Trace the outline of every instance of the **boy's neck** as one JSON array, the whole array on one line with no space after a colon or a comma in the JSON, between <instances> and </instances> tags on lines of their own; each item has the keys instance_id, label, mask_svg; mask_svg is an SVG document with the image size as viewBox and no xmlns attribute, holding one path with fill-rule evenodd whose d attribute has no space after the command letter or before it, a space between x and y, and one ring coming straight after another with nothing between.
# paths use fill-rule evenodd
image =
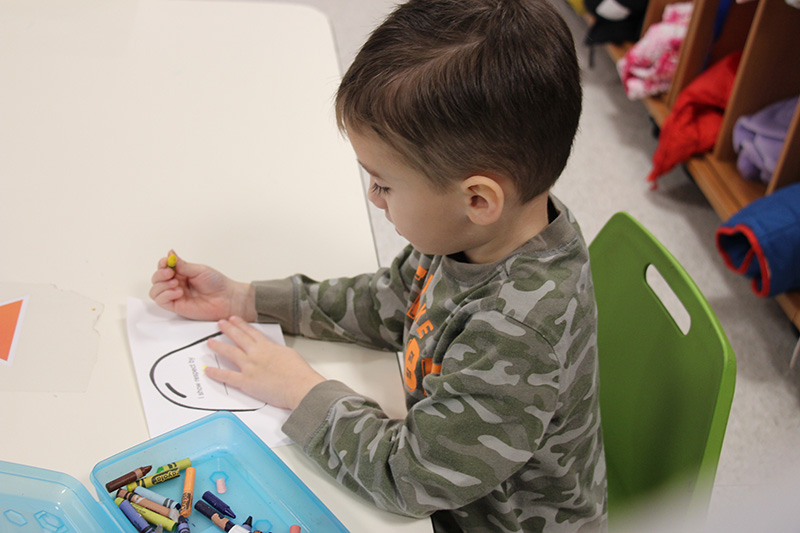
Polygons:
<instances>
[{"instance_id":1,"label":"boy's neck","mask_svg":"<svg viewBox=\"0 0 800 533\"><path fill-rule=\"evenodd\" d=\"M485 264L499 261L507 257L517 249L544 230L549 224L549 193L543 193L525 204L507 207L499 221L482 231L479 243L474 247L459 254L463 260L476 264Z\"/></svg>"}]
</instances>

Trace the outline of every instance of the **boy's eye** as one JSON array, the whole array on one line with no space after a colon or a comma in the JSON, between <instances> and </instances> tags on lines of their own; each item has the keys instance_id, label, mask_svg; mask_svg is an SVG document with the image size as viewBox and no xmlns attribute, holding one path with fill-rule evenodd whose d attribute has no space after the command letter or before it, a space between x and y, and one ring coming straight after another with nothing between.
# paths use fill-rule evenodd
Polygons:
<instances>
[{"instance_id":1,"label":"boy's eye","mask_svg":"<svg viewBox=\"0 0 800 533\"><path fill-rule=\"evenodd\" d=\"M371 187L371 192L379 196L387 195L390 189L387 187L381 186L374 182L373 183Z\"/></svg>"}]
</instances>

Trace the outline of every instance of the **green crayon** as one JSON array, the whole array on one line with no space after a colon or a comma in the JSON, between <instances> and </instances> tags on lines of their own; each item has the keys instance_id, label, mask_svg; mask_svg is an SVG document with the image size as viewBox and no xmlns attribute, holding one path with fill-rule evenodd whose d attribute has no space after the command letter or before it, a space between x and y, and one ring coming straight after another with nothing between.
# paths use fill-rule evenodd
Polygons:
<instances>
[{"instance_id":1,"label":"green crayon","mask_svg":"<svg viewBox=\"0 0 800 533\"><path fill-rule=\"evenodd\" d=\"M184 470L191 466L191 461L189 457L184 459L161 466L156 470L156 474L157 473L167 470L175 469L176 468L180 470Z\"/></svg>"},{"instance_id":2,"label":"green crayon","mask_svg":"<svg viewBox=\"0 0 800 533\"><path fill-rule=\"evenodd\" d=\"M172 469L165 470L138 480L138 481L131 483L126 486L127 490L133 492L135 488L140 486L142 487L149 488L157 484L176 478L180 476L180 471L177 467Z\"/></svg>"}]
</instances>

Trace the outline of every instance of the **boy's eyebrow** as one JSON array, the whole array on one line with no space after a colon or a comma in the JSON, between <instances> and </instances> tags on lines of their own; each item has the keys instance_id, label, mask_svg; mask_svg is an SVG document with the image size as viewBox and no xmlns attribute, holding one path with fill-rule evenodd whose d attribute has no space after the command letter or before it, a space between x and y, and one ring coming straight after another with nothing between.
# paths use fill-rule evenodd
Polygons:
<instances>
[{"instance_id":1,"label":"boy's eyebrow","mask_svg":"<svg viewBox=\"0 0 800 533\"><path fill-rule=\"evenodd\" d=\"M358 164L371 176L379 178L381 178L381 176L376 172L372 170L365 165L359 160L357 160Z\"/></svg>"}]
</instances>

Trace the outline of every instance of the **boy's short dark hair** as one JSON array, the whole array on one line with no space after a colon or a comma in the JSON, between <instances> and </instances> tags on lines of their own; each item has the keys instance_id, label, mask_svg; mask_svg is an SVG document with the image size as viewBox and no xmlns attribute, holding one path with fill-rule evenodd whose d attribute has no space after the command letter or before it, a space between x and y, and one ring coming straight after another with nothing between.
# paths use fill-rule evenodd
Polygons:
<instances>
[{"instance_id":1,"label":"boy's short dark hair","mask_svg":"<svg viewBox=\"0 0 800 533\"><path fill-rule=\"evenodd\" d=\"M341 131L372 132L398 152L409 165L426 175L439 190L453 181L477 174L508 176L514 182L523 203L548 190L561 174L570 153L581 111L580 73L571 32L549 0L412 0L400 6L370 35L341 82L336 99L337 120Z\"/></svg>"}]
</instances>

